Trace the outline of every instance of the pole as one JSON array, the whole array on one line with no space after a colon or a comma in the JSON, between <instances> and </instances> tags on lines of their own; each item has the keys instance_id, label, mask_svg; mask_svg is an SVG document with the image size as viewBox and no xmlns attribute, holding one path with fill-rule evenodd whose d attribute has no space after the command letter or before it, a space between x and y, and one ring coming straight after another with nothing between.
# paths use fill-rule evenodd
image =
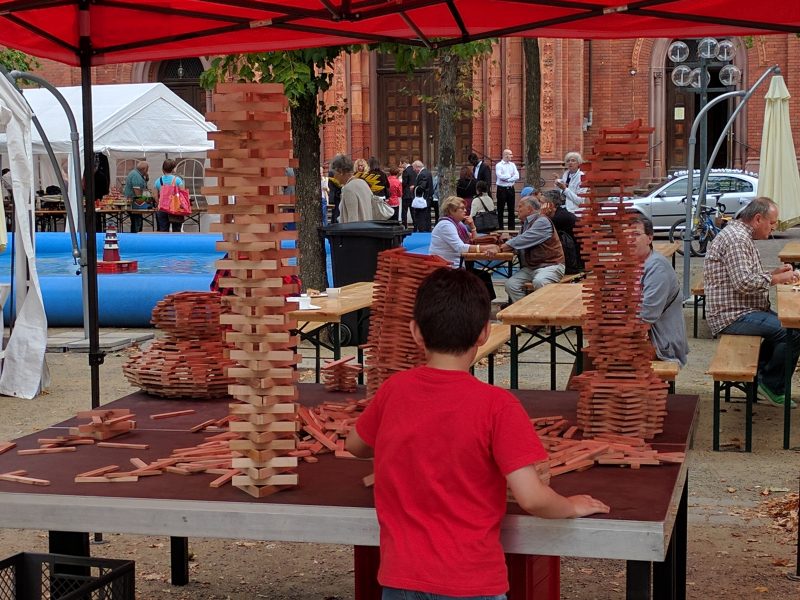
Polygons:
<instances>
[{"instance_id":1,"label":"pole","mask_svg":"<svg viewBox=\"0 0 800 600\"><path fill-rule=\"evenodd\" d=\"M687 183L686 206L685 216L686 224L683 234L684 249L683 264L683 291L684 301L691 296L691 255L692 225L694 216L693 209L693 191L694 157L698 128L710 109L718 103L737 96L743 96L740 106L744 105L749 99L757 88L778 65L773 65L765 71L747 92L737 91L725 93L711 100L696 116L692 125L689 138Z\"/></svg>"},{"instance_id":2,"label":"pole","mask_svg":"<svg viewBox=\"0 0 800 600\"><path fill-rule=\"evenodd\" d=\"M91 408L97 408L100 403L99 367L104 361L104 354L99 351L97 259L96 238L93 133L91 82L92 80L91 67L92 45L90 35L90 23L89 0L79 0L79 20L80 36L79 47L81 78L83 117L85 190L85 226L86 236L85 245L87 257L87 286L89 326L89 359L91 383Z\"/></svg>"}]
</instances>

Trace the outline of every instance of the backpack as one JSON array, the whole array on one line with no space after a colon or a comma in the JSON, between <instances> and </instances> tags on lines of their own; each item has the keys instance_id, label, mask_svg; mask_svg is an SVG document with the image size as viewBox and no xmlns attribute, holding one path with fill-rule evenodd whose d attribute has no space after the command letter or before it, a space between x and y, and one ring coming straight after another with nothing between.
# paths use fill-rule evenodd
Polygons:
<instances>
[{"instance_id":1,"label":"backpack","mask_svg":"<svg viewBox=\"0 0 800 600\"><path fill-rule=\"evenodd\" d=\"M583 270L583 262L581 259L580 254L576 240L570 234L560 229L558 233L561 243L565 259L565 274L569 275L579 273Z\"/></svg>"}]
</instances>

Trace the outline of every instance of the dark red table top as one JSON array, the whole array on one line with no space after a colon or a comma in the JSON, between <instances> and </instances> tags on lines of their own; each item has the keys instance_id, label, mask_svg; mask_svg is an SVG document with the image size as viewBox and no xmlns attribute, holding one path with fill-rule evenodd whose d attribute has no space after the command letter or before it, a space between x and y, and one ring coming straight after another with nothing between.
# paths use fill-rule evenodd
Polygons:
<instances>
[{"instance_id":1,"label":"dark red table top","mask_svg":"<svg viewBox=\"0 0 800 600\"><path fill-rule=\"evenodd\" d=\"M157 399L143 393L135 393L103 406L103 408L127 408L136 414L137 429L112 441L149 444L149 450L134 450L103 448L91 445L77 447L77 451L61 454L18 456L16 450L38 447L37 438L65 435L65 428L77 424L77 419L71 419L47 429L15 440L18 447L0 456L0 473L24 468L31 477L50 480L50 486L34 486L0 481L0 492L109 497L267 503L345 507L373 507L372 491L362 485L362 478L373 471L371 461L336 459L331 455L322 455L317 464L301 463L298 469L300 485L259 500L229 485L214 489L207 484L218 476L207 474L186 476L171 474L141 478L136 483L76 484L73 480L76 474L111 464L119 465L121 470L132 470L129 459L134 456L148 462L169 456L173 449L197 445L212 433L190 433L189 428L211 418L220 418L228 414L228 401L181 401ZM660 521L665 518L680 470L680 464L633 469L599 465L580 473L570 473L553 478L551 485L558 492L567 495L589 493L612 505L611 518L626 520ZM698 400L696 396L670 396L664 431L651 442L656 449L667 451L683 451L687 449L694 423ZM514 390L531 416L560 415L574 423L577 394L573 392ZM341 400L354 395L325 392L321 385L300 384L300 402L312 406L326 400ZM151 414L181 410L195 408L196 414L160 420L150 420ZM509 513L522 513L515 504L509 504Z\"/></svg>"}]
</instances>

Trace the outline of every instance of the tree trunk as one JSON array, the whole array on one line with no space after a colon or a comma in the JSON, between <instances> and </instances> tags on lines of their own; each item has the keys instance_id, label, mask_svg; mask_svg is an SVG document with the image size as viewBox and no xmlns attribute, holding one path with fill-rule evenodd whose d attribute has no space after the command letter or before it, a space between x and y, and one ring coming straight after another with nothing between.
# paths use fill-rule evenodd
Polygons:
<instances>
[{"instance_id":1,"label":"tree trunk","mask_svg":"<svg viewBox=\"0 0 800 600\"><path fill-rule=\"evenodd\" d=\"M541 176L541 71L540 55L538 39L534 38L523 38L526 66L525 115L525 183L533 186L538 189L544 185Z\"/></svg>"},{"instance_id":2,"label":"tree trunk","mask_svg":"<svg viewBox=\"0 0 800 600\"><path fill-rule=\"evenodd\" d=\"M438 158L437 170L439 175L438 184L438 196L441 201L445 198L455 193L456 178L455 173L455 134L456 118L461 100L458 85L461 72L461 58L454 54L446 53L439 62L440 72L440 87L441 101L438 108L439 123Z\"/></svg>"},{"instance_id":3,"label":"tree trunk","mask_svg":"<svg viewBox=\"0 0 800 600\"><path fill-rule=\"evenodd\" d=\"M321 200L320 155L320 139L317 112L317 95L309 95L301 98L297 105L290 108L294 156L298 159L298 166L295 170L295 189L298 233L297 246L299 273L304 289L311 288L322 290L327 287L326 268L324 247L318 229L322 224Z\"/></svg>"}]
</instances>

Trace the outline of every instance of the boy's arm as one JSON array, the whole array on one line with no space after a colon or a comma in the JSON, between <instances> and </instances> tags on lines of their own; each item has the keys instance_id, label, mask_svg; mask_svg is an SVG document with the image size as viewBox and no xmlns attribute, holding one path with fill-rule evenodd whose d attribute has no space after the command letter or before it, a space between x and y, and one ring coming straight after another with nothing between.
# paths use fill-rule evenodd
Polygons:
<instances>
[{"instance_id":1,"label":"boy's arm","mask_svg":"<svg viewBox=\"0 0 800 600\"><path fill-rule=\"evenodd\" d=\"M362 458L372 458L374 454L373 448L366 443L358 434L354 426L349 433L345 443L345 449L357 457Z\"/></svg>"},{"instance_id":2,"label":"boy's arm","mask_svg":"<svg viewBox=\"0 0 800 600\"><path fill-rule=\"evenodd\" d=\"M524 510L533 515L544 518L572 518L586 516L598 513L608 513L611 509L606 504L587 495L579 495L567 497L562 496L541 482L538 474L531 464L509 473L506 477L509 486L517 502Z\"/></svg>"}]
</instances>

